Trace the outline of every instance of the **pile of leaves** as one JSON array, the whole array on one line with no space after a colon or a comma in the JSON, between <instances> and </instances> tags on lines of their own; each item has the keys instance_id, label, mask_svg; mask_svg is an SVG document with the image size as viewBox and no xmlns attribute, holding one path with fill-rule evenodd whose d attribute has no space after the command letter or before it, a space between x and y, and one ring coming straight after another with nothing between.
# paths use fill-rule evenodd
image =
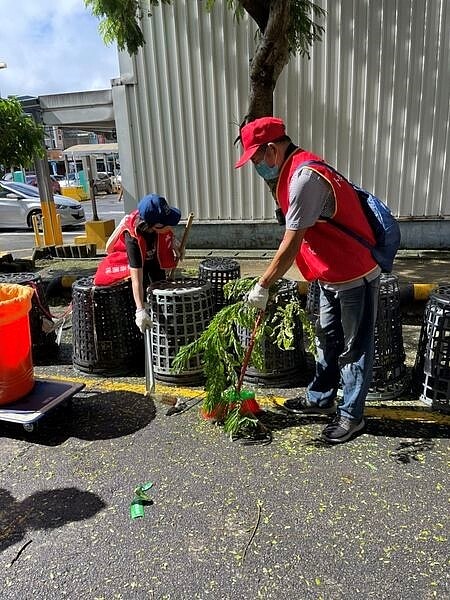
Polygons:
<instances>
[{"instance_id":1,"label":"pile of leaves","mask_svg":"<svg viewBox=\"0 0 450 600\"><path fill-rule=\"evenodd\" d=\"M230 304L221 309L213 318L208 326L198 339L180 349L173 362L173 372L181 372L186 366L190 358L199 355L202 363L206 380L205 388L206 394L202 404L202 412L209 414L217 413L219 421L223 421L225 431L233 435L255 426L258 420L251 414L241 414L241 400L232 393L236 388L241 368L247 348L242 343L242 330L252 331L259 311L248 306L245 298L256 282L258 278L244 278L228 282L224 287L224 296ZM310 320L297 299L286 302L279 293L287 280L279 280L269 289L269 300L260 326L256 331L254 348L252 354L250 364L260 371L264 371L264 355L262 341L270 340L283 350L294 351L295 331L300 318L308 345L307 350L315 354L314 333Z\"/></svg>"}]
</instances>

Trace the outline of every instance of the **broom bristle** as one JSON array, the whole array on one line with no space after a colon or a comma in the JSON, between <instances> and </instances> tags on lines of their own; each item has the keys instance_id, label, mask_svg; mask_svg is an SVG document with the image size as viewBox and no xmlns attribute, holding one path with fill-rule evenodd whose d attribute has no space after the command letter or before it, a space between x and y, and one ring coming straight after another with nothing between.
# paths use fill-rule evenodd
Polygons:
<instances>
[{"instance_id":1,"label":"broom bristle","mask_svg":"<svg viewBox=\"0 0 450 600\"><path fill-rule=\"evenodd\" d=\"M167 405L172 406L174 406L177 402L177 398L178 397L167 394L162 394L159 398L160 402Z\"/></svg>"}]
</instances>

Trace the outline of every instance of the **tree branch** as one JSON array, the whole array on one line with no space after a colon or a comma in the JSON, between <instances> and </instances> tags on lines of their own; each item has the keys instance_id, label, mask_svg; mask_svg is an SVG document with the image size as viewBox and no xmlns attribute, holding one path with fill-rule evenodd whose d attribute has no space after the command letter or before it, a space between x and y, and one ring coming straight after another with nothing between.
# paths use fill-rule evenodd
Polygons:
<instances>
[{"instance_id":1,"label":"tree branch","mask_svg":"<svg viewBox=\"0 0 450 600\"><path fill-rule=\"evenodd\" d=\"M269 17L270 5L270 0L240 0L240 4L249 15L256 23L260 29L261 33L264 33L266 28Z\"/></svg>"}]
</instances>

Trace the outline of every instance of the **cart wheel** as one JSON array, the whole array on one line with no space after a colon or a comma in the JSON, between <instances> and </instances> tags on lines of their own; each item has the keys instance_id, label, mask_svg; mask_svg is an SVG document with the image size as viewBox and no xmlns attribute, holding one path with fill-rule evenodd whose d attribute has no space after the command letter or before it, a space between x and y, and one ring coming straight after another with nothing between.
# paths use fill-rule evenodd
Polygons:
<instances>
[{"instance_id":1,"label":"cart wheel","mask_svg":"<svg viewBox=\"0 0 450 600\"><path fill-rule=\"evenodd\" d=\"M26 423L22 425L24 426L23 427L26 432L29 433L33 432L35 429L35 425L32 423Z\"/></svg>"}]
</instances>

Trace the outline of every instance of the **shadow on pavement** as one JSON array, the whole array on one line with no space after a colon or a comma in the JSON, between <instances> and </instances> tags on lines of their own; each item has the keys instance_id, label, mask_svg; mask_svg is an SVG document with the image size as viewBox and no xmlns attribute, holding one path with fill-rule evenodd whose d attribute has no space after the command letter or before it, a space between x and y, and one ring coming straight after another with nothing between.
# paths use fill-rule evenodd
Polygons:
<instances>
[{"instance_id":1,"label":"shadow on pavement","mask_svg":"<svg viewBox=\"0 0 450 600\"><path fill-rule=\"evenodd\" d=\"M70 487L36 492L22 501L17 501L7 489L0 489L0 552L23 539L29 530L44 530L58 528L69 522L81 521L92 517L106 506L102 499L95 494Z\"/></svg>"},{"instance_id":2,"label":"shadow on pavement","mask_svg":"<svg viewBox=\"0 0 450 600\"><path fill-rule=\"evenodd\" d=\"M366 416L366 427L364 431L368 435L417 440L450 439L450 428L447 422L440 423L428 418L432 413L421 408L410 407L408 411L408 418L402 418L401 414L397 414L396 408L392 410L392 419ZM265 427L273 431L281 430L316 423L327 423L330 418L312 415L308 416L296 415L275 409L263 411L258 417ZM313 440L312 443L321 445L329 446L318 440ZM417 413L417 419L410 417L413 413Z\"/></svg>"},{"instance_id":3,"label":"shadow on pavement","mask_svg":"<svg viewBox=\"0 0 450 600\"><path fill-rule=\"evenodd\" d=\"M35 432L31 433L25 432L20 424L0 422L0 436L28 441L42 445L55 446L59 445L71 437L87 440L103 440L117 438L131 434L145 427L155 418L156 408L153 400L132 392L88 392L84 391L77 394L70 406L61 405L42 417Z\"/></svg>"},{"instance_id":4,"label":"shadow on pavement","mask_svg":"<svg viewBox=\"0 0 450 600\"><path fill-rule=\"evenodd\" d=\"M450 438L450 429L448 424L442 424L434 422L426 422L420 419L423 415L423 411L418 411L417 420L405 419L394 420L373 418L366 418L367 423L365 431L370 435L377 436L403 438L407 438L419 440L424 439L429 440L438 438L445 439Z\"/></svg>"},{"instance_id":5,"label":"shadow on pavement","mask_svg":"<svg viewBox=\"0 0 450 600\"><path fill-rule=\"evenodd\" d=\"M71 342L63 342L52 352L48 352L35 358L33 357L35 367L36 366L48 366L59 367L68 366L73 367L73 347ZM117 375L118 376L145 376L144 352L144 348L142 345L142 356L137 358L135 363L131 366L126 366L123 373L114 372L101 374L102 373L91 373L74 368L74 372L83 376L95 378L96 377Z\"/></svg>"}]
</instances>

